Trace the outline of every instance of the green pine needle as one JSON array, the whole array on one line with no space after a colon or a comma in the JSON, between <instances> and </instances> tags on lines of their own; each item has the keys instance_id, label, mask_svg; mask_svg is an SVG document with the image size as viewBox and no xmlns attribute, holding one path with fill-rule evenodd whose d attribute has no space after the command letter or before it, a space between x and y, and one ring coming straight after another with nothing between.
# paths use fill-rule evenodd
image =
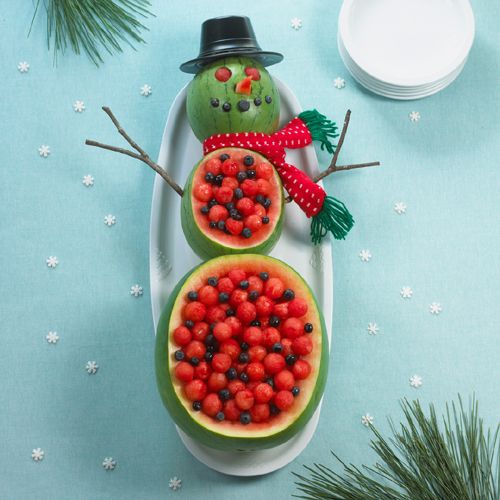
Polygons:
<instances>
[{"instance_id":1,"label":"green pine needle","mask_svg":"<svg viewBox=\"0 0 500 500\"><path fill-rule=\"evenodd\" d=\"M53 44L54 56L54 63L57 62L58 53L64 53L69 45L77 55L84 51L96 66L103 62L101 54L103 49L111 54L122 51L122 41L133 48L133 42L143 43L144 41L140 35L141 30L148 29L138 20L139 16L143 18L153 15L147 8L151 6L149 0L44 0L47 19L47 42L49 50ZM37 0L32 22L32 26L38 11L41 0Z\"/></svg>"},{"instance_id":2,"label":"green pine needle","mask_svg":"<svg viewBox=\"0 0 500 500\"><path fill-rule=\"evenodd\" d=\"M374 467L347 465L336 455L332 453L343 466L343 474L339 474L324 465L304 466L310 475L306 476L293 473L299 481L295 482L301 494L295 497L310 500L326 499L334 500L500 500L500 424L494 433L489 430L485 433L482 419L478 418L478 402L473 398L468 411L464 410L460 396L458 405L446 405L446 414L443 418L441 430L434 406L430 405L429 417L425 415L418 401L409 402L405 399L401 404L406 420L398 430L390 420L392 436L388 441L371 425L371 430L375 436L370 445L380 458Z\"/></svg>"}]
</instances>

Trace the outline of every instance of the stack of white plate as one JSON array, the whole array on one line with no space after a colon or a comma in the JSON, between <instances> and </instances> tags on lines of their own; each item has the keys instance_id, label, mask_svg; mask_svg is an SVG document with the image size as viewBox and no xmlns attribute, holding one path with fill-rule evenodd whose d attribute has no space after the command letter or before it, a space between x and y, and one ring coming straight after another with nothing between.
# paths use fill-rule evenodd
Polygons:
<instances>
[{"instance_id":1,"label":"stack of white plate","mask_svg":"<svg viewBox=\"0 0 500 500\"><path fill-rule=\"evenodd\" d=\"M374 93L394 99L417 99L433 94L444 88L457 78L465 64L474 39L474 17L469 0L344 0L339 17L338 44L340 54L348 70L359 83Z\"/></svg>"}]
</instances>

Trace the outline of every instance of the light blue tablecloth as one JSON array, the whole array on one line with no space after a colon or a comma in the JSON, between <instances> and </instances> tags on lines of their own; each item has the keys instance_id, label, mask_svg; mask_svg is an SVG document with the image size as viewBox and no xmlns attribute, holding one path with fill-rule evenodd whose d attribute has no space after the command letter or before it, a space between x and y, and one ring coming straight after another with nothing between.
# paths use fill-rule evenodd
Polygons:
<instances>
[{"instance_id":1,"label":"light blue tablecloth","mask_svg":"<svg viewBox=\"0 0 500 500\"><path fill-rule=\"evenodd\" d=\"M218 6L201 0L154 2L152 9L158 17L148 20L147 45L111 58L98 70L84 58L66 54L55 67L45 45L44 16L37 18L30 38L26 37L33 10L32 2L1 2L0 29L1 148L0 189L1 306L0 367L0 498L7 500L42 499L82 499L239 498L288 498L295 490L290 472L314 461L330 462L329 449L356 463L370 463L369 430L361 424L361 416L369 412L382 432L387 430L386 416L399 420L398 399L406 397L435 402L439 408L459 392L466 397L475 392L487 424L497 423L500 412L498 384L499 247L499 172L500 166L498 1L475 0L477 37L463 74L452 86L430 98L413 102L397 102L374 96L357 85L344 68L336 48L336 21L340 2L240 1ZM352 109L351 125L341 157L342 163L381 160L383 167L336 174L327 181L328 190L346 202L358 222L346 241L334 243L335 301L332 361L319 429L309 447L293 464L267 477L252 479L227 478L196 462L183 447L157 395L153 367L153 337L148 278L148 233L153 174L133 160L83 146L87 137L118 145L123 142L99 106L110 105L129 132L153 157L157 155L167 111L176 93L190 78L177 67L198 53L200 25L205 18L232 13L250 15L261 47L285 53L285 60L270 70L293 89L305 109L314 107L341 122L347 108ZM174 493L167 485L173 475L183 479L182 489ZM108 472L101 466L104 457L114 457L117 469ZM420 389L411 388L408 378L416 373L424 379ZM38 446L45 452L44 460L36 464L30 454ZM61 339L53 346L44 339L49 331L56 331ZM412 298L404 301L399 292L406 284L414 290ZM337 75L346 79L346 88L337 91L332 84ZM86 361L97 361L97 375L86 374ZM296 31L289 26L291 17L302 18L303 28ZM128 291L138 282L145 293L136 299ZM85 112L75 114L72 105L76 99L85 102ZM442 304L442 314L432 315L428 308L433 301ZM84 175L92 174L96 183L87 189L81 182ZM49 145L51 153L46 160L38 155L40 145ZM400 201L407 205L406 214L398 215L392 207ZM150 84L153 91L148 98L139 95L142 84ZM45 265L48 256L57 256L59 263L54 270ZM113 228L102 223L106 214L117 216ZM28 74L16 70L20 60L31 64ZM366 331L371 321L381 329L374 337ZM373 257L365 264L358 255L365 248ZM415 124L407 116L413 110L422 114Z\"/></svg>"}]
</instances>

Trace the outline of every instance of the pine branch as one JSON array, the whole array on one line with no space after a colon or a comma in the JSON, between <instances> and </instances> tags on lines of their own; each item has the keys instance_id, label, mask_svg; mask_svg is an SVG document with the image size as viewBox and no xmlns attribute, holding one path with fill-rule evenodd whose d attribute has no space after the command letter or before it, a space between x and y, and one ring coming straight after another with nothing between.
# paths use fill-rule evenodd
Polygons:
<instances>
[{"instance_id":1,"label":"pine branch","mask_svg":"<svg viewBox=\"0 0 500 500\"><path fill-rule=\"evenodd\" d=\"M446 407L446 413L440 426L434 407L430 404L429 415L425 415L418 401L409 402L405 399L400 403L406 420L398 428L390 421L392 437L386 440L373 426L369 426L375 437L370 444L381 460L372 467L365 466L361 469L351 464L346 464L331 452L344 469L342 474L336 473L324 465L304 466L309 475L291 473L298 479L295 483L300 494L293 496L309 500L327 499L338 500L435 500L439 499L454 500L500 500L500 424L494 432L484 431L483 422L479 417L477 401L473 397L469 410L465 411L460 396L458 406L454 402Z\"/></svg>"},{"instance_id":2,"label":"pine branch","mask_svg":"<svg viewBox=\"0 0 500 500\"><path fill-rule=\"evenodd\" d=\"M64 53L69 45L75 54L85 53L96 66L103 62L101 53L103 49L111 54L122 51L122 41L133 48L133 42L140 43L145 42L139 33L147 28L139 21L139 17L146 18L154 15L147 9L151 6L149 0L44 0L46 15L47 43L49 49L53 46L55 64L59 53ZM41 0L37 0L29 32L31 32L34 20L39 10Z\"/></svg>"},{"instance_id":3,"label":"pine branch","mask_svg":"<svg viewBox=\"0 0 500 500\"><path fill-rule=\"evenodd\" d=\"M126 155L139 160L143 162L156 172L182 197L183 195L183 190L170 176L162 167L155 162L153 162L149 156L127 133L122 127L114 115L109 107L104 106L102 108L110 118L118 131L125 139L138 153L122 148L87 139L85 142L86 145L97 147L115 152Z\"/></svg>"}]
</instances>

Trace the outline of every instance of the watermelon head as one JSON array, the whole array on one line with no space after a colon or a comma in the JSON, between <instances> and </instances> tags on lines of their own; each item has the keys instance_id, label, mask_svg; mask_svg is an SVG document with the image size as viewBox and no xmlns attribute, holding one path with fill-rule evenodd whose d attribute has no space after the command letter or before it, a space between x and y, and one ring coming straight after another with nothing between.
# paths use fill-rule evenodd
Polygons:
<instances>
[{"instance_id":1,"label":"watermelon head","mask_svg":"<svg viewBox=\"0 0 500 500\"><path fill-rule=\"evenodd\" d=\"M279 94L275 84L267 70L259 62L247 57L237 57L233 56L217 60L204 67L194 78L188 88L187 103L187 114L190 125L197 138L201 141L217 133L241 132L257 132L272 133L277 130L279 118L280 106Z\"/></svg>"}]
</instances>

